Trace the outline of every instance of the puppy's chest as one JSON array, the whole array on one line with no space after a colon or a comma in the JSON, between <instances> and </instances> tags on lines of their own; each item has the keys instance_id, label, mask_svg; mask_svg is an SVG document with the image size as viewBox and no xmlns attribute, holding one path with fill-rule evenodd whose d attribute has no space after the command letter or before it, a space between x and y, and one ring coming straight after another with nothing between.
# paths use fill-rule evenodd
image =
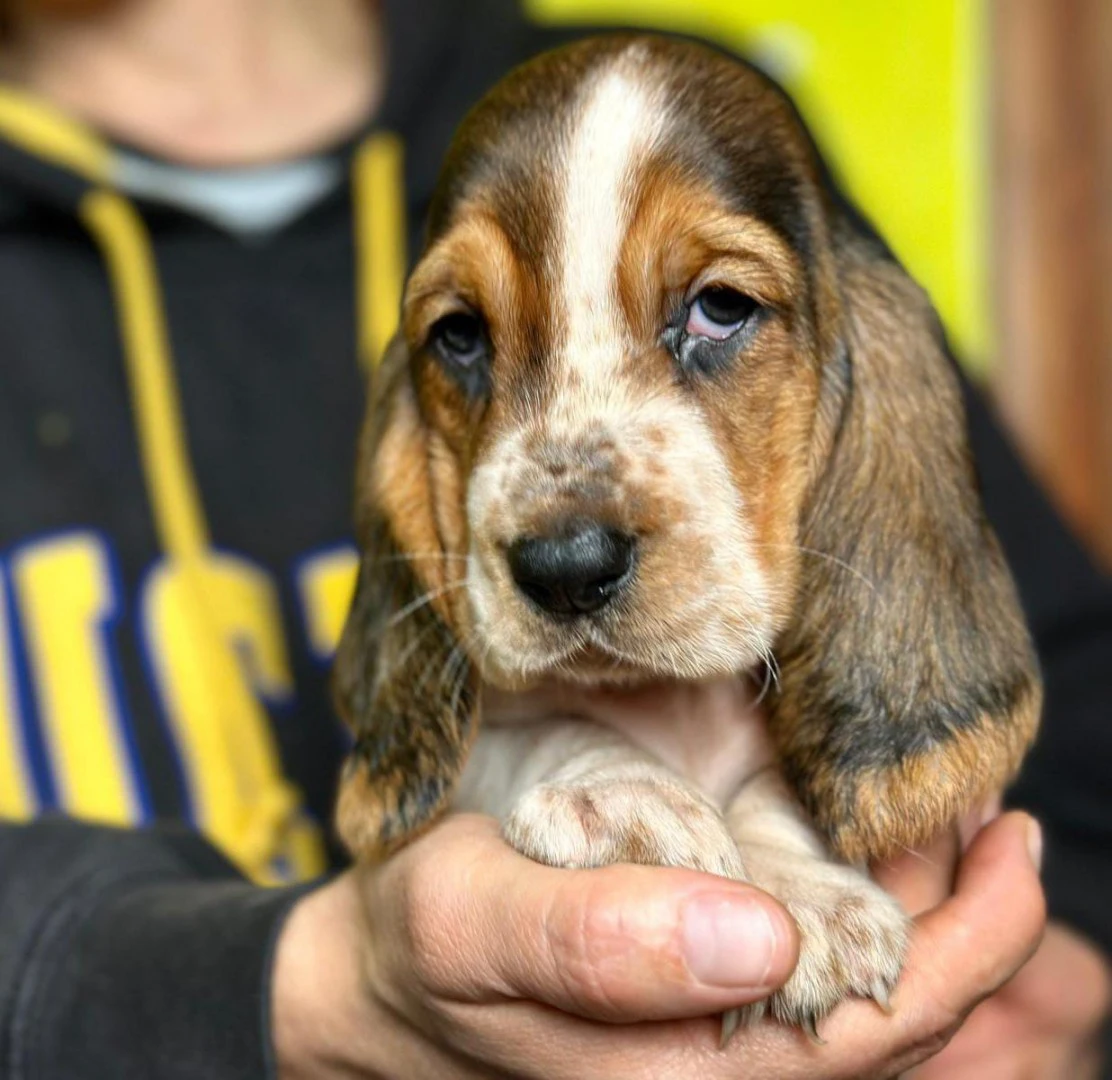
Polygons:
<instances>
[{"instance_id":1,"label":"puppy's chest","mask_svg":"<svg viewBox=\"0 0 1112 1080\"><path fill-rule=\"evenodd\" d=\"M745 779L774 760L775 754L767 732L766 718L751 684L739 677L696 683L660 683L636 689L591 690L564 685L551 685L519 694L486 689L483 698L483 723L490 727L503 728L572 720L587 721L617 732L701 789L719 806L723 806Z\"/></svg>"}]
</instances>

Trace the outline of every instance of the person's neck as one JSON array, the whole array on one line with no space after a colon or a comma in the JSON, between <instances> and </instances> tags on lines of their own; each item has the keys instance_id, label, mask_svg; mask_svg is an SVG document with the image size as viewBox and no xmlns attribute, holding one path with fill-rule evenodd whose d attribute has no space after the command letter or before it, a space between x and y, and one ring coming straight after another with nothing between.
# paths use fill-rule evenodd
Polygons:
<instances>
[{"instance_id":1,"label":"person's neck","mask_svg":"<svg viewBox=\"0 0 1112 1080\"><path fill-rule=\"evenodd\" d=\"M353 131L373 113L381 93L384 58L378 34L378 5L372 0L125 0L96 15L62 17L31 13L19 17L10 43L0 55L3 76L112 136L159 157L190 165L231 166L289 159L318 149Z\"/></svg>"}]
</instances>

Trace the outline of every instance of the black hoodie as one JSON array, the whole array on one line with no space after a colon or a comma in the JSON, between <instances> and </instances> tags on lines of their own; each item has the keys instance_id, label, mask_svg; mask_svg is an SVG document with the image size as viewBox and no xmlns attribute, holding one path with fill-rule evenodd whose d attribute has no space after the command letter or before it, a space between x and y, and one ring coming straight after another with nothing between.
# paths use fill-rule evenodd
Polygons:
<instances>
[{"instance_id":1,"label":"black hoodie","mask_svg":"<svg viewBox=\"0 0 1112 1080\"><path fill-rule=\"evenodd\" d=\"M516 62L558 41L524 22L509 1L385 3L390 73L385 101L371 128L321 155L343 179L285 227L248 241L179 208L127 195L126 153L32 99L0 91L0 678L0 817L34 824L0 824L0 1075L6 1078L253 1077L268 1073L268 965L281 920L305 886L262 889L248 882L300 882L340 863L325 831L343 739L326 699L326 667L349 593L354 554L349 538L353 453L362 400L362 368L391 328L406 251L414 253L442 153L465 109ZM1031 484L979 398L970 390L971 421L987 504L1019 579L1049 681L1046 731L1018 796L1048 827L1047 879L1054 911L1109 947L1112 813L1104 777L1112 736L1112 593Z\"/></svg>"}]
</instances>

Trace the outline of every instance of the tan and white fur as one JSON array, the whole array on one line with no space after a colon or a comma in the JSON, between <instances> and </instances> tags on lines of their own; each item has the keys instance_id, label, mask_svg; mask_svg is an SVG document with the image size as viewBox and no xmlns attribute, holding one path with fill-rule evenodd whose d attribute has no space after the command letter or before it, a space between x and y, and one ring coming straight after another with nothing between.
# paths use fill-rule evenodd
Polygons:
<instances>
[{"instance_id":1,"label":"tan and white fur","mask_svg":"<svg viewBox=\"0 0 1112 1080\"><path fill-rule=\"evenodd\" d=\"M451 807L495 814L513 847L552 866L589 867L624 861L688 867L755 883L781 899L801 927L801 960L789 983L746 1016L771 1015L809 1030L847 995L872 997L886 1008L905 954L907 917L868 877L866 861L929 839L1010 778L1034 732L1040 698L1036 667L1010 579L976 496L955 375L927 300L829 187L822 164L789 102L759 73L705 47L654 36L598 38L541 58L508 77L466 120L449 155L423 253L407 285L401 332L374 382L362 451L356 513L365 557L337 665L338 702L358 737L341 792L339 829L357 856L381 858Z\"/></svg>"}]
</instances>

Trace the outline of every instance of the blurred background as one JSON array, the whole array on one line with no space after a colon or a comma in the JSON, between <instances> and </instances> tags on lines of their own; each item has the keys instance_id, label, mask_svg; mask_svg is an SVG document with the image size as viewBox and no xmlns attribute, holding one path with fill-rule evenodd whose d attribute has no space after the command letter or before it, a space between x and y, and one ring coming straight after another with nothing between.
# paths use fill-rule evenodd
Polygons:
<instances>
[{"instance_id":1,"label":"blurred background","mask_svg":"<svg viewBox=\"0 0 1112 1080\"><path fill-rule=\"evenodd\" d=\"M962 362L987 384L1025 456L1072 524L1106 566L1112 567L1112 1L1104 0L856 0L851 6L820 0L528 0L537 20L655 25L709 36L741 51L774 75L793 95L842 180L936 302Z\"/></svg>"}]
</instances>

